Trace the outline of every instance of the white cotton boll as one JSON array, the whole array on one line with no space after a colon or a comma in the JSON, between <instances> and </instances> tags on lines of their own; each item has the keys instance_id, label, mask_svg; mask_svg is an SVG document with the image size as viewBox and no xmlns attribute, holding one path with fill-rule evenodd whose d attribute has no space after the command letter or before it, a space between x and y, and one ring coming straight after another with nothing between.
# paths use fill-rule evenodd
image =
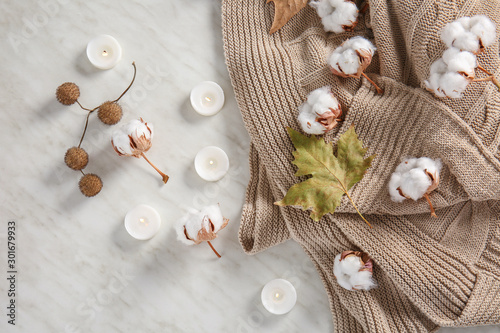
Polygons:
<instances>
[{"instance_id":1,"label":"white cotton boll","mask_svg":"<svg viewBox=\"0 0 500 333\"><path fill-rule=\"evenodd\" d=\"M432 190L431 186L437 186L439 179L439 173L443 164L440 159L433 159L426 157L422 157L420 158L408 158L398 165L393 173L389 182L389 192L392 200L396 202L400 202L404 201L406 197L417 200L423 197L430 189ZM434 180L430 178L427 172L433 175Z\"/></svg>"},{"instance_id":2,"label":"white cotton boll","mask_svg":"<svg viewBox=\"0 0 500 333\"><path fill-rule=\"evenodd\" d=\"M427 189L431 186L432 182L427 175L423 169L417 168L419 169L413 169L405 173L401 174L401 183L399 187L404 194L408 197L416 201L422 197L426 193Z\"/></svg>"},{"instance_id":3,"label":"white cotton boll","mask_svg":"<svg viewBox=\"0 0 500 333\"><path fill-rule=\"evenodd\" d=\"M223 216L219 205L210 205L212 206L207 206L202 209L201 211L201 215L206 216L208 216L214 227L214 232L218 232L220 230L224 223L224 218Z\"/></svg>"},{"instance_id":4,"label":"white cotton boll","mask_svg":"<svg viewBox=\"0 0 500 333\"><path fill-rule=\"evenodd\" d=\"M447 64L447 71L452 72L461 72L466 73L469 77L474 77L474 69L477 67L476 56L470 52L466 51L461 51L458 49L453 47L448 49L444 52L442 57L443 61Z\"/></svg>"},{"instance_id":5,"label":"white cotton boll","mask_svg":"<svg viewBox=\"0 0 500 333\"><path fill-rule=\"evenodd\" d=\"M195 243L191 240L186 237L186 233L191 239L196 239L199 231L201 228L201 217L199 213L189 213L184 216L176 223L175 227L177 235L177 239L183 243L187 245L194 245Z\"/></svg>"},{"instance_id":6,"label":"white cotton boll","mask_svg":"<svg viewBox=\"0 0 500 333\"><path fill-rule=\"evenodd\" d=\"M462 24L459 22L455 21L455 22L448 23L441 31L441 38L444 43L449 47L452 47L455 40L464 34L466 31Z\"/></svg>"},{"instance_id":7,"label":"white cotton boll","mask_svg":"<svg viewBox=\"0 0 500 333\"><path fill-rule=\"evenodd\" d=\"M447 65L442 58L440 58L434 62L431 66L430 69L430 73L433 74L443 74L447 72L448 65L447 67Z\"/></svg>"},{"instance_id":8,"label":"white cotton boll","mask_svg":"<svg viewBox=\"0 0 500 333\"><path fill-rule=\"evenodd\" d=\"M344 73L348 75L353 75L357 73L359 68L360 63L359 58L355 50L349 48L343 51L339 60L338 64L343 73Z\"/></svg>"},{"instance_id":9,"label":"white cotton boll","mask_svg":"<svg viewBox=\"0 0 500 333\"><path fill-rule=\"evenodd\" d=\"M377 284L372 277L372 273L368 271L361 271L354 275L352 275L349 281L353 288L360 290L369 290L377 286Z\"/></svg>"},{"instance_id":10,"label":"white cotton boll","mask_svg":"<svg viewBox=\"0 0 500 333\"><path fill-rule=\"evenodd\" d=\"M321 135L325 133L325 127L320 123L316 121L317 116L312 110L312 106L304 102L299 108L299 114L297 119L302 129L305 133L317 135Z\"/></svg>"},{"instance_id":11,"label":"white cotton boll","mask_svg":"<svg viewBox=\"0 0 500 333\"><path fill-rule=\"evenodd\" d=\"M470 23L470 31L479 38L480 38L484 47L490 46L496 39L496 27L494 23L487 17L483 15L478 15L471 18Z\"/></svg>"},{"instance_id":12,"label":"white cotton boll","mask_svg":"<svg viewBox=\"0 0 500 333\"><path fill-rule=\"evenodd\" d=\"M321 99L322 101L326 95L327 98L332 97L331 93L331 89L329 86L325 86L314 90L308 94L307 99L307 103L312 106L319 102L319 104Z\"/></svg>"},{"instance_id":13,"label":"white cotton boll","mask_svg":"<svg viewBox=\"0 0 500 333\"><path fill-rule=\"evenodd\" d=\"M337 254L334 260L334 264L333 271L337 281L340 286L348 290L368 290L374 288L377 284L373 278L371 270L367 270L359 271L365 268L364 264L362 263L361 258L355 255L349 255L341 260L342 254Z\"/></svg>"},{"instance_id":14,"label":"white cotton boll","mask_svg":"<svg viewBox=\"0 0 500 333\"><path fill-rule=\"evenodd\" d=\"M466 88L469 82L465 77L455 72L449 72L441 76L440 81L440 85L441 89L448 97L453 98L460 98L463 92Z\"/></svg>"},{"instance_id":15,"label":"white cotton boll","mask_svg":"<svg viewBox=\"0 0 500 333\"><path fill-rule=\"evenodd\" d=\"M125 127L124 131L130 134L134 139L138 139L140 137L144 135L146 139L151 140L153 136L153 125L149 123L147 124L140 120L136 119L135 119L131 121L125 126Z\"/></svg>"},{"instance_id":16,"label":"white cotton boll","mask_svg":"<svg viewBox=\"0 0 500 333\"><path fill-rule=\"evenodd\" d=\"M404 201L407 197L402 196L398 190L400 187L402 183L402 178L400 173L396 172L394 172L391 177L389 184L389 192L392 201L400 203Z\"/></svg>"},{"instance_id":17,"label":"white cotton boll","mask_svg":"<svg viewBox=\"0 0 500 333\"><path fill-rule=\"evenodd\" d=\"M344 27L352 27L357 22L358 10L356 6L353 2L341 0L320 0L318 1L313 1L309 4L317 10L318 15L321 17L325 31L330 31L338 33L345 31Z\"/></svg>"},{"instance_id":18,"label":"white cotton boll","mask_svg":"<svg viewBox=\"0 0 500 333\"><path fill-rule=\"evenodd\" d=\"M371 53L372 56L375 52L376 48L372 42L365 38L360 36L356 36L352 38L351 38L344 43L344 48L350 48L356 50L365 50Z\"/></svg>"},{"instance_id":19,"label":"white cotton boll","mask_svg":"<svg viewBox=\"0 0 500 333\"><path fill-rule=\"evenodd\" d=\"M327 61L327 64L337 71L339 72L340 70L338 63L339 63L342 56L342 50L343 50L342 46L340 46L336 48L330 56Z\"/></svg>"},{"instance_id":20,"label":"white cotton boll","mask_svg":"<svg viewBox=\"0 0 500 333\"><path fill-rule=\"evenodd\" d=\"M133 153L131 143L128 134L121 130L117 130L113 132L112 137L112 142L114 147L119 150L121 154L126 155L132 155Z\"/></svg>"}]
</instances>

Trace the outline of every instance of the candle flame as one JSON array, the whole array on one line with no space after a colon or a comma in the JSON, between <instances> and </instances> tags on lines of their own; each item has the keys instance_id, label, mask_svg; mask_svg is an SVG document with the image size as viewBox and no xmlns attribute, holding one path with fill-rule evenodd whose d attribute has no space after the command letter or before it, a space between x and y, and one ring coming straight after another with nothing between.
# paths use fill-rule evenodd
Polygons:
<instances>
[{"instance_id":1,"label":"candle flame","mask_svg":"<svg viewBox=\"0 0 500 333\"><path fill-rule=\"evenodd\" d=\"M207 102L211 102L212 99L209 97L205 97L205 99Z\"/></svg>"},{"instance_id":2,"label":"candle flame","mask_svg":"<svg viewBox=\"0 0 500 333\"><path fill-rule=\"evenodd\" d=\"M214 161L210 160L209 163L211 165L215 164L214 163Z\"/></svg>"}]
</instances>

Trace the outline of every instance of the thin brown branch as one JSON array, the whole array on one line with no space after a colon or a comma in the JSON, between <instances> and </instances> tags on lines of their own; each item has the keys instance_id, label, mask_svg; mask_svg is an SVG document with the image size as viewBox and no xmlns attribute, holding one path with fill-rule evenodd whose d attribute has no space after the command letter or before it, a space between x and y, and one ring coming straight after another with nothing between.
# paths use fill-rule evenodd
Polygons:
<instances>
[{"instance_id":1,"label":"thin brown branch","mask_svg":"<svg viewBox=\"0 0 500 333\"><path fill-rule=\"evenodd\" d=\"M134 73L133 78L129 85L123 93L115 100L112 102L117 102L124 96L126 92L130 89L134 82L136 77L136 69L135 60L132 64L134 68Z\"/></svg>"},{"instance_id":2,"label":"thin brown branch","mask_svg":"<svg viewBox=\"0 0 500 333\"><path fill-rule=\"evenodd\" d=\"M213 246L210 241L207 241L208 244L217 256L219 258L221 258L221 255L217 252Z\"/></svg>"},{"instance_id":3,"label":"thin brown branch","mask_svg":"<svg viewBox=\"0 0 500 333\"><path fill-rule=\"evenodd\" d=\"M383 94L384 91L372 80L363 72L361 74L374 86L378 94Z\"/></svg>"},{"instance_id":4,"label":"thin brown branch","mask_svg":"<svg viewBox=\"0 0 500 333\"><path fill-rule=\"evenodd\" d=\"M169 179L169 176L165 174L156 167L153 163L148 160L144 153L141 153L141 155L156 171L162 176L164 184L166 184Z\"/></svg>"},{"instance_id":5,"label":"thin brown branch","mask_svg":"<svg viewBox=\"0 0 500 333\"><path fill-rule=\"evenodd\" d=\"M425 193L424 196L428 203L430 207L431 212L431 216L437 218L437 216L435 212L434 208L427 193Z\"/></svg>"},{"instance_id":6,"label":"thin brown branch","mask_svg":"<svg viewBox=\"0 0 500 333\"><path fill-rule=\"evenodd\" d=\"M86 118L85 126L82 134L81 139L79 143L78 147L79 149L81 145L83 140L86 133L87 127L88 127L89 117L92 111L90 109Z\"/></svg>"}]
</instances>

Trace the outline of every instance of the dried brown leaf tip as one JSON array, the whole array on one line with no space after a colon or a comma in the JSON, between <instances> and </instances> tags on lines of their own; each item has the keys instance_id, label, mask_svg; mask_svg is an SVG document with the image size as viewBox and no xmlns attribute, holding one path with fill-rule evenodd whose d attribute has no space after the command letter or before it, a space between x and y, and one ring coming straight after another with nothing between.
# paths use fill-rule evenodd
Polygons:
<instances>
[{"instance_id":1,"label":"dried brown leaf tip","mask_svg":"<svg viewBox=\"0 0 500 333\"><path fill-rule=\"evenodd\" d=\"M205 206L201 211L199 211L187 214L178 222L176 228L178 239L186 245L196 245L206 241L218 257L221 257L217 251L215 250L210 241L217 237L217 233L227 225L229 220L223 216L219 205Z\"/></svg>"},{"instance_id":2,"label":"dried brown leaf tip","mask_svg":"<svg viewBox=\"0 0 500 333\"><path fill-rule=\"evenodd\" d=\"M307 5L308 0L267 0L267 3L273 2L275 7L275 11L274 18L271 29L270 30L270 34L272 34L280 29L296 14Z\"/></svg>"},{"instance_id":3,"label":"dried brown leaf tip","mask_svg":"<svg viewBox=\"0 0 500 333\"><path fill-rule=\"evenodd\" d=\"M440 178L440 172L442 164L440 159L432 159L425 157L420 158L408 158L398 165L391 177L389 184L389 192L393 201L398 202L402 202L406 199L418 200L421 198L425 198L429 204L432 216L437 217L428 195L438 187Z\"/></svg>"},{"instance_id":4,"label":"dried brown leaf tip","mask_svg":"<svg viewBox=\"0 0 500 333\"><path fill-rule=\"evenodd\" d=\"M375 88L380 95L384 91L363 72L370 64L374 55L376 48L370 41L360 36L356 36L345 41L341 46L337 47L329 57L327 62L333 74L346 78L350 77L357 78L364 76Z\"/></svg>"},{"instance_id":5,"label":"dried brown leaf tip","mask_svg":"<svg viewBox=\"0 0 500 333\"><path fill-rule=\"evenodd\" d=\"M342 110L340 104L337 99L333 94L329 86L324 86L313 91L307 96L307 100L299 108L298 120L304 132L311 134L321 135L326 133L334 128L340 120L342 114Z\"/></svg>"},{"instance_id":6,"label":"dried brown leaf tip","mask_svg":"<svg viewBox=\"0 0 500 333\"><path fill-rule=\"evenodd\" d=\"M358 251L344 251L335 257L333 272L340 286L348 290L368 290L373 288L377 285L372 276L373 272L373 261L367 253Z\"/></svg>"}]
</instances>

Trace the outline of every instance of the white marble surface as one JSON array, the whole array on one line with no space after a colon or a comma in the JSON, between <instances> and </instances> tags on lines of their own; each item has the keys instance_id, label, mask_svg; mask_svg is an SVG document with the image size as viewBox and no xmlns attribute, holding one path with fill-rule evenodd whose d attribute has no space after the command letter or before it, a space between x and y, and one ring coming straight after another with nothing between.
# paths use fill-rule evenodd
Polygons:
<instances>
[{"instance_id":1,"label":"white marble surface","mask_svg":"<svg viewBox=\"0 0 500 333\"><path fill-rule=\"evenodd\" d=\"M2 158L0 166L0 314L0 332L330 332L333 328L326 293L310 261L297 244L289 242L254 256L245 256L238 242L237 233L246 184L249 177L247 162L248 138L238 111L223 58L220 11L220 2L215 0L163 1L114 1L25 0L0 2L0 69L0 130ZM80 86L82 104L91 108L118 96L127 85L132 75L132 60L138 67L136 83L122 101L125 121L139 116L154 124L156 132L148 157L172 178L164 186L159 176L145 161L116 155L109 142L114 128L101 124L93 114L83 146L91 154L87 171L100 175L105 183L102 192L94 198L83 198L77 187L80 174L67 168L63 161L65 150L78 143L86 114L75 105L67 107L57 103L54 97L55 87L68 80ZM218 260L206 244L188 247L177 241L172 224L190 209L218 202L230 223L213 243L223 257ZM124 229L123 219L129 208L145 202L158 210L163 221L160 233L148 242L131 239ZM280 277L290 280L297 289L298 303L288 315L276 316L267 313L260 302L260 291L267 281ZM207 145L217 145L228 153L231 165L228 175L217 183L206 183L194 171L193 161L197 151ZM123 59L114 69L104 71L93 68L85 56L85 46L92 37L103 33L113 35L123 47ZM217 81L225 91L226 103L222 111L212 118L197 115L188 103L191 87L204 80ZM10 219L16 222L17 239L16 326L7 324L7 223ZM499 327L443 329L439 332L500 332Z\"/></svg>"}]
</instances>

